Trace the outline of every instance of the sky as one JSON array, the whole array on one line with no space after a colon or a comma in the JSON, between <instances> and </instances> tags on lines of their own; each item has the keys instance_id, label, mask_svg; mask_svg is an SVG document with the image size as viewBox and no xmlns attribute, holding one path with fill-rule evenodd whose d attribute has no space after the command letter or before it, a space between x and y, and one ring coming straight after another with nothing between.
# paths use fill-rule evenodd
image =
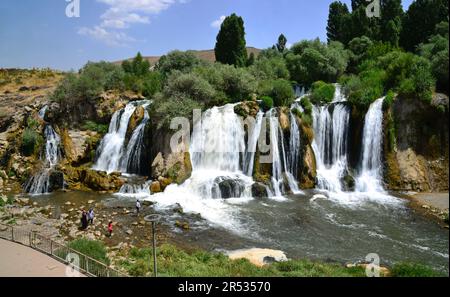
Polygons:
<instances>
[{"instance_id":1,"label":"sky","mask_svg":"<svg viewBox=\"0 0 450 297\"><path fill-rule=\"evenodd\" d=\"M77 70L89 61L115 61L134 56L139 51L145 56L160 56L172 50L201 50L214 48L215 40L221 24L225 16L235 13L243 17L245 25L247 45L259 48L267 48L276 43L278 37L282 32L287 38L289 44L305 39L319 38L325 41L329 5L333 0L39 0L0 0L0 68L49 68L63 70ZM67 17L78 13L77 9L66 9L76 7L76 1L79 1L79 17ZM402 0L405 10L413 0ZM351 1L343 0L350 6Z\"/></svg>"}]
</instances>

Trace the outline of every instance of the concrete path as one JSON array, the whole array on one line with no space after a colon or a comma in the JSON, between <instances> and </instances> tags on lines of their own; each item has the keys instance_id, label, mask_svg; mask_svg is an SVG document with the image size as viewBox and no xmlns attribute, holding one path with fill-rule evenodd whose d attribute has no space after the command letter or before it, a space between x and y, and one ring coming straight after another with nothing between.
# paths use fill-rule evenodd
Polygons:
<instances>
[{"instance_id":1,"label":"concrete path","mask_svg":"<svg viewBox=\"0 0 450 297\"><path fill-rule=\"evenodd\" d=\"M440 210L444 211L449 209L449 193L421 193L413 196L414 199L419 203L423 205L427 205Z\"/></svg>"},{"instance_id":2,"label":"concrete path","mask_svg":"<svg viewBox=\"0 0 450 297\"><path fill-rule=\"evenodd\" d=\"M25 246L0 239L0 277L66 277L66 265L46 255ZM74 276L72 274L68 276Z\"/></svg>"}]
</instances>

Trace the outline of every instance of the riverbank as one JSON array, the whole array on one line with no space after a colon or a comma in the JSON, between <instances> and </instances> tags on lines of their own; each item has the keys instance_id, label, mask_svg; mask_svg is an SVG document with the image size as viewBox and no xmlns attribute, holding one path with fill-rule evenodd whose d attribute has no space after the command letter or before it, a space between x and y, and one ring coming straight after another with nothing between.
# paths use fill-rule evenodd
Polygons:
<instances>
[{"instance_id":1,"label":"riverbank","mask_svg":"<svg viewBox=\"0 0 450 297\"><path fill-rule=\"evenodd\" d=\"M449 227L449 193L417 193L408 195L410 202L410 207L419 213L437 222L442 226L448 229Z\"/></svg>"}]
</instances>

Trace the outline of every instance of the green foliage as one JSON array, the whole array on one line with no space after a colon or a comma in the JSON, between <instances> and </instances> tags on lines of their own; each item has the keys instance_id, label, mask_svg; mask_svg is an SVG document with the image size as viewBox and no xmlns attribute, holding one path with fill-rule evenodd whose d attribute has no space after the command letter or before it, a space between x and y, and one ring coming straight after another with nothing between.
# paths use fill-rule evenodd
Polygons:
<instances>
[{"instance_id":1,"label":"green foliage","mask_svg":"<svg viewBox=\"0 0 450 297\"><path fill-rule=\"evenodd\" d=\"M365 36L357 37L351 40L348 45L349 55L349 72L356 73L359 65L368 58L369 50L373 47L373 43L371 39Z\"/></svg>"},{"instance_id":2,"label":"green foliage","mask_svg":"<svg viewBox=\"0 0 450 297\"><path fill-rule=\"evenodd\" d=\"M415 0L410 6L403 19L402 25L403 27L400 38L400 45L408 51L414 51L418 45L427 41L434 33L437 24L448 21L448 0Z\"/></svg>"},{"instance_id":3,"label":"green foliage","mask_svg":"<svg viewBox=\"0 0 450 297\"><path fill-rule=\"evenodd\" d=\"M424 57L430 61L431 65L432 73L437 82L437 90L442 91L448 94L449 92L449 32L448 22L439 23L436 29L436 35L432 36L428 41L428 42L419 46L419 51L420 55Z\"/></svg>"},{"instance_id":4,"label":"green foliage","mask_svg":"<svg viewBox=\"0 0 450 297\"><path fill-rule=\"evenodd\" d=\"M90 240L82 238L84 239L79 239L72 241L67 246L72 249L88 256L94 259L107 265L111 262L107 256L107 251L105 246L102 242L98 241Z\"/></svg>"},{"instance_id":5,"label":"green foliage","mask_svg":"<svg viewBox=\"0 0 450 297\"><path fill-rule=\"evenodd\" d=\"M278 39L278 43L276 45L277 50L281 53L282 53L286 50L287 38L282 34L281 34Z\"/></svg>"},{"instance_id":6,"label":"green foliage","mask_svg":"<svg viewBox=\"0 0 450 297\"><path fill-rule=\"evenodd\" d=\"M136 56L131 62L129 61L125 61L122 63L122 67L125 72L129 74L132 74L136 76L140 77L144 76L149 73L150 69L150 65L149 61L143 58L140 52L138 52Z\"/></svg>"},{"instance_id":7,"label":"green foliage","mask_svg":"<svg viewBox=\"0 0 450 297\"><path fill-rule=\"evenodd\" d=\"M186 73L190 72L193 68L201 64L201 60L195 56L192 52L188 51L184 52L180 51L173 51L168 54L161 57L156 67L165 77L169 76L172 71L177 71L181 72Z\"/></svg>"},{"instance_id":8,"label":"green foliage","mask_svg":"<svg viewBox=\"0 0 450 297\"><path fill-rule=\"evenodd\" d=\"M309 276L346 276L344 277L356 276L360 277L364 276L364 269L360 268L346 268L338 264L312 262L307 260L299 260L277 263L259 268L244 259L236 260L231 260L225 255L218 253L211 253L203 251L196 251L189 253L182 251L171 245L163 245L157 249L158 267L158 273L163 276L178 277L200 277L204 276L215 277L259 277L276 276L280 277ZM135 248L131 250L128 258L120 263L132 276L142 276L151 275L153 268L149 260L151 256L151 249L137 249Z\"/></svg>"},{"instance_id":9,"label":"green foliage","mask_svg":"<svg viewBox=\"0 0 450 297\"><path fill-rule=\"evenodd\" d=\"M327 82L334 82L343 74L347 67L348 61L348 55L341 43L337 42L332 42L328 45L323 43L318 39L311 41L303 41L293 45L290 51L286 56L286 60L291 78L300 84L307 86L309 86L314 82L320 80Z\"/></svg>"},{"instance_id":10,"label":"green foliage","mask_svg":"<svg viewBox=\"0 0 450 297\"><path fill-rule=\"evenodd\" d=\"M238 67L244 67L247 62L247 55L245 35L244 22L242 18L233 13L232 15L227 17L223 22L220 30L217 36L217 41L215 47L215 52L216 60L224 64L234 65Z\"/></svg>"},{"instance_id":11,"label":"green foliage","mask_svg":"<svg viewBox=\"0 0 450 297\"><path fill-rule=\"evenodd\" d=\"M84 121L86 122L82 125L82 129L86 130L93 131L97 132L101 134L106 134L108 131L108 125L103 124L99 124L92 121Z\"/></svg>"},{"instance_id":12,"label":"green foliage","mask_svg":"<svg viewBox=\"0 0 450 297\"><path fill-rule=\"evenodd\" d=\"M288 80L290 76L289 71L287 67L286 62L281 56L277 56L269 58L263 56L258 59L250 69L250 71L257 79L262 80L284 79Z\"/></svg>"},{"instance_id":13,"label":"green foliage","mask_svg":"<svg viewBox=\"0 0 450 297\"><path fill-rule=\"evenodd\" d=\"M383 102L383 109L384 111L388 111L391 107L395 99L395 93L391 90L390 89L387 93Z\"/></svg>"},{"instance_id":14,"label":"green foliage","mask_svg":"<svg viewBox=\"0 0 450 297\"><path fill-rule=\"evenodd\" d=\"M352 75L345 77L341 81L348 95L348 101L359 109L362 110L367 110L371 103L372 103L377 99L383 96L384 90L385 72L379 69L370 69L372 70L367 70L359 74L358 76Z\"/></svg>"},{"instance_id":15,"label":"green foliage","mask_svg":"<svg viewBox=\"0 0 450 297\"><path fill-rule=\"evenodd\" d=\"M244 68L236 68L233 66L216 63L207 66L194 68L194 74L198 75L209 82L216 91L216 98L211 98L211 102L216 105L232 102L237 102L249 99L256 89L256 82L254 76Z\"/></svg>"},{"instance_id":16,"label":"green foliage","mask_svg":"<svg viewBox=\"0 0 450 297\"><path fill-rule=\"evenodd\" d=\"M427 266L419 264L409 263L398 263L393 266L393 267L391 271L393 277L443 277L446 276L442 273L438 272Z\"/></svg>"},{"instance_id":17,"label":"green foliage","mask_svg":"<svg viewBox=\"0 0 450 297\"><path fill-rule=\"evenodd\" d=\"M301 115L302 122L306 125L312 127L312 118L313 106L309 98L307 97L303 97L300 102L300 104L302 107L304 111Z\"/></svg>"},{"instance_id":18,"label":"green foliage","mask_svg":"<svg viewBox=\"0 0 450 297\"><path fill-rule=\"evenodd\" d=\"M22 134L21 151L24 156L31 156L38 153L44 141L44 140L39 130L40 126L38 122L33 118L29 117L27 121L27 126L24 130Z\"/></svg>"},{"instance_id":19,"label":"green foliage","mask_svg":"<svg viewBox=\"0 0 450 297\"><path fill-rule=\"evenodd\" d=\"M271 80L263 81L258 91L259 91L261 95L268 96L272 98L274 103L274 106L278 107L283 106L289 106L294 98L294 91L291 82L281 79Z\"/></svg>"},{"instance_id":20,"label":"green foliage","mask_svg":"<svg viewBox=\"0 0 450 297\"><path fill-rule=\"evenodd\" d=\"M310 99L313 104L318 104L329 103L333 100L336 87L332 84L328 84L322 81L318 81L312 84Z\"/></svg>"},{"instance_id":21,"label":"green foliage","mask_svg":"<svg viewBox=\"0 0 450 297\"><path fill-rule=\"evenodd\" d=\"M261 98L262 104L261 102L261 107L264 111L268 111L269 110L273 107L274 103L273 99L271 97L267 96L262 96Z\"/></svg>"},{"instance_id":22,"label":"green foliage","mask_svg":"<svg viewBox=\"0 0 450 297\"><path fill-rule=\"evenodd\" d=\"M334 41L338 41L346 45L348 41L348 31L345 27L347 21L350 14L347 5L338 1L335 1L330 4L329 10L329 14L327 26L327 34L328 42Z\"/></svg>"},{"instance_id":23,"label":"green foliage","mask_svg":"<svg viewBox=\"0 0 450 297\"><path fill-rule=\"evenodd\" d=\"M131 61L124 61L122 64L122 68L124 72L124 76L122 77L122 81L124 85L124 89L130 90L134 92L139 93L148 98L153 96L154 94L162 89L163 79L161 72L157 71L150 71L150 63L142 57L142 56L139 52L136 57Z\"/></svg>"}]
</instances>

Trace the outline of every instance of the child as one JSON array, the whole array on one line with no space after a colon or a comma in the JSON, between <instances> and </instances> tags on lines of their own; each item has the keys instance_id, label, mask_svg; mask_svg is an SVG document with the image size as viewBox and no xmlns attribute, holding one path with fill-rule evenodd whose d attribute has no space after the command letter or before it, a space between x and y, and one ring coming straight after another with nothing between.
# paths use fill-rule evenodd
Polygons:
<instances>
[{"instance_id":1,"label":"child","mask_svg":"<svg viewBox=\"0 0 450 297\"><path fill-rule=\"evenodd\" d=\"M92 225L93 224L94 216L95 216L93 208L91 208L88 213L88 223Z\"/></svg>"},{"instance_id":2,"label":"child","mask_svg":"<svg viewBox=\"0 0 450 297\"><path fill-rule=\"evenodd\" d=\"M113 223L111 220L108 225L108 236L110 237L112 236L113 228Z\"/></svg>"}]
</instances>

